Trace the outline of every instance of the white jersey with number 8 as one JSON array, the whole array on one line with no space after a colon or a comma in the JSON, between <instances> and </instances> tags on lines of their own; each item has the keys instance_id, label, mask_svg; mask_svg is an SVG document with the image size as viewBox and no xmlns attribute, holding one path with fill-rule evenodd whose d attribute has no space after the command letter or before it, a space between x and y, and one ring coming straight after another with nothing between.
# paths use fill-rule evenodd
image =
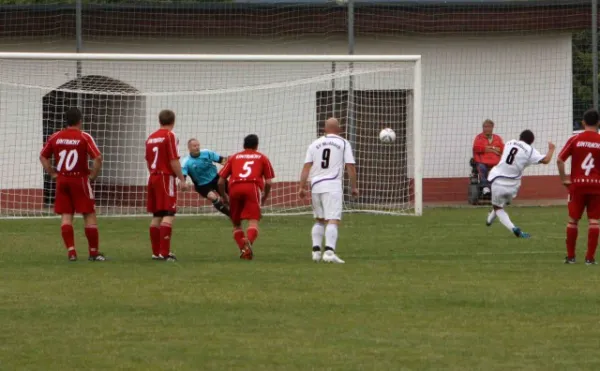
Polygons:
<instances>
[{"instance_id":1,"label":"white jersey with number 8","mask_svg":"<svg viewBox=\"0 0 600 371\"><path fill-rule=\"evenodd\" d=\"M534 148L530 145L522 141L516 140L511 140L505 144L500 162L490 172L487 179L491 182L499 182L508 185L520 186L521 177L525 168L533 164L538 164L546 156L541 154Z\"/></svg>"},{"instance_id":2,"label":"white jersey with number 8","mask_svg":"<svg viewBox=\"0 0 600 371\"><path fill-rule=\"evenodd\" d=\"M319 138L312 143L309 147L306 154L305 163L312 163L310 174L311 184L311 192L314 194L332 192L342 192L342 183L345 164L354 164L355 162L350 143L340 136L330 134Z\"/></svg>"}]
</instances>

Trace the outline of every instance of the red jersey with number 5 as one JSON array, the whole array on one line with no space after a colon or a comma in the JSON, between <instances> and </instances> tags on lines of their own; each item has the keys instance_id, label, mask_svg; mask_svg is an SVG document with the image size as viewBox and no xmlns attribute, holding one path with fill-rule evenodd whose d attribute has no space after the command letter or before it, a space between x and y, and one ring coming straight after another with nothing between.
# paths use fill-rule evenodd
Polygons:
<instances>
[{"instance_id":1,"label":"red jersey with number 5","mask_svg":"<svg viewBox=\"0 0 600 371\"><path fill-rule=\"evenodd\" d=\"M171 167L170 161L179 159L178 140L175 134L171 130L163 129L159 129L151 134L146 141L146 152L145 157L150 174L154 174L175 175Z\"/></svg>"},{"instance_id":2,"label":"red jersey with number 5","mask_svg":"<svg viewBox=\"0 0 600 371\"><path fill-rule=\"evenodd\" d=\"M588 193L600 193L600 134L592 131L585 131L570 138L565 145L558 156L562 161L566 161L571 156L571 175L570 177L573 188Z\"/></svg>"},{"instance_id":3,"label":"red jersey with number 5","mask_svg":"<svg viewBox=\"0 0 600 371\"><path fill-rule=\"evenodd\" d=\"M229 185L230 187L237 183L254 183L262 190L264 187L264 179L271 179L275 177L273 168L267 156L255 150L245 150L230 157L228 161L219 174L219 176L226 179L229 178Z\"/></svg>"},{"instance_id":4,"label":"red jersey with number 5","mask_svg":"<svg viewBox=\"0 0 600 371\"><path fill-rule=\"evenodd\" d=\"M50 136L41 152L41 156L49 159L54 156L56 172L61 176L76 177L80 176L83 177L89 175L88 156L93 159L101 155L99 150L91 135L76 128L66 128Z\"/></svg>"}]
</instances>

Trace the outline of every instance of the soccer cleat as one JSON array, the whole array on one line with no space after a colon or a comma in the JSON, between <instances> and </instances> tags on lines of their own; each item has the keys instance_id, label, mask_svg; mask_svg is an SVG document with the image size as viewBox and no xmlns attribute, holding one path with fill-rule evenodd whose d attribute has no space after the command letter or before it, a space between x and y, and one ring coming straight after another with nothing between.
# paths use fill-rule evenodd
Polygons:
<instances>
[{"instance_id":1,"label":"soccer cleat","mask_svg":"<svg viewBox=\"0 0 600 371\"><path fill-rule=\"evenodd\" d=\"M68 259L68 260L72 262L77 261L77 255L75 254L69 254Z\"/></svg>"},{"instance_id":2,"label":"soccer cleat","mask_svg":"<svg viewBox=\"0 0 600 371\"><path fill-rule=\"evenodd\" d=\"M586 259L585 262L586 265L596 265L598 264L595 259Z\"/></svg>"},{"instance_id":3,"label":"soccer cleat","mask_svg":"<svg viewBox=\"0 0 600 371\"><path fill-rule=\"evenodd\" d=\"M514 234L517 238L526 238L524 239L530 238L530 234L525 232L522 232L520 228L516 227L512 230Z\"/></svg>"},{"instance_id":4,"label":"soccer cleat","mask_svg":"<svg viewBox=\"0 0 600 371\"><path fill-rule=\"evenodd\" d=\"M565 259L564 263L567 264L575 264L576 262L576 261L575 257L571 258L567 257L565 257Z\"/></svg>"},{"instance_id":5,"label":"soccer cleat","mask_svg":"<svg viewBox=\"0 0 600 371\"><path fill-rule=\"evenodd\" d=\"M337 256L333 250L327 250L323 255L322 260L327 263L332 263L343 264L346 262Z\"/></svg>"},{"instance_id":6,"label":"soccer cleat","mask_svg":"<svg viewBox=\"0 0 600 371\"><path fill-rule=\"evenodd\" d=\"M496 218L497 217L495 212L493 210L489 212L486 221L486 226L490 227L495 220Z\"/></svg>"},{"instance_id":7,"label":"soccer cleat","mask_svg":"<svg viewBox=\"0 0 600 371\"><path fill-rule=\"evenodd\" d=\"M154 253L152 256L152 260L163 260L163 257L159 255L154 255Z\"/></svg>"},{"instance_id":8,"label":"soccer cleat","mask_svg":"<svg viewBox=\"0 0 600 371\"><path fill-rule=\"evenodd\" d=\"M157 259L156 260L172 262L176 262L177 261L177 257L173 253L169 253L165 258L163 255L158 255ZM154 256L153 254L153 258L154 260Z\"/></svg>"},{"instance_id":9,"label":"soccer cleat","mask_svg":"<svg viewBox=\"0 0 600 371\"><path fill-rule=\"evenodd\" d=\"M90 261L106 261L106 259L102 253L99 253L95 256L89 256L88 259Z\"/></svg>"},{"instance_id":10,"label":"soccer cleat","mask_svg":"<svg viewBox=\"0 0 600 371\"><path fill-rule=\"evenodd\" d=\"M322 255L321 251L312 251L312 260L317 263L321 261Z\"/></svg>"},{"instance_id":11,"label":"soccer cleat","mask_svg":"<svg viewBox=\"0 0 600 371\"><path fill-rule=\"evenodd\" d=\"M251 243L246 239L244 248L241 250L240 259L247 260L252 260L253 258L253 252L251 247Z\"/></svg>"}]
</instances>

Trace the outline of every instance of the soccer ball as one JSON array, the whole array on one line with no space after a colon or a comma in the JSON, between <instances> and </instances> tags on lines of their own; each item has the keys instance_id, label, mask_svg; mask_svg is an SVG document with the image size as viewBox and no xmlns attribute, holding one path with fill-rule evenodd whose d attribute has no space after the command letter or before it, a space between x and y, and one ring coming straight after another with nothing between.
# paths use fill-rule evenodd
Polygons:
<instances>
[{"instance_id":1,"label":"soccer ball","mask_svg":"<svg viewBox=\"0 0 600 371\"><path fill-rule=\"evenodd\" d=\"M384 143L389 143L394 142L396 138L396 134L393 130L389 128L385 128L380 132L379 137L380 141Z\"/></svg>"}]
</instances>

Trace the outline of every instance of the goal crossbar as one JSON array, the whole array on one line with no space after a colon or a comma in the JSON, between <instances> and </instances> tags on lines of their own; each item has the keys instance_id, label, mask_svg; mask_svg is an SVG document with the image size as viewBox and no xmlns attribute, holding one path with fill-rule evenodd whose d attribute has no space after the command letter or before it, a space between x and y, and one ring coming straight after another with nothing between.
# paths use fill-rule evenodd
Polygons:
<instances>
[{"instance_id":1,"label":"goal crossbar","mask_svg":"<svg viewBox=\"0 0 600 371\"><path fill-rule=\"evenodd\" d=\"M417 62L421 60L421 55L308 55L270 55L236 54L130 54L108 53L47 53L25 52L0 52L0 59L48 60L68 60L79 61L84 60L107 61L154 61L177 62L289 62Z\"/></svg>"}]
</instances>

